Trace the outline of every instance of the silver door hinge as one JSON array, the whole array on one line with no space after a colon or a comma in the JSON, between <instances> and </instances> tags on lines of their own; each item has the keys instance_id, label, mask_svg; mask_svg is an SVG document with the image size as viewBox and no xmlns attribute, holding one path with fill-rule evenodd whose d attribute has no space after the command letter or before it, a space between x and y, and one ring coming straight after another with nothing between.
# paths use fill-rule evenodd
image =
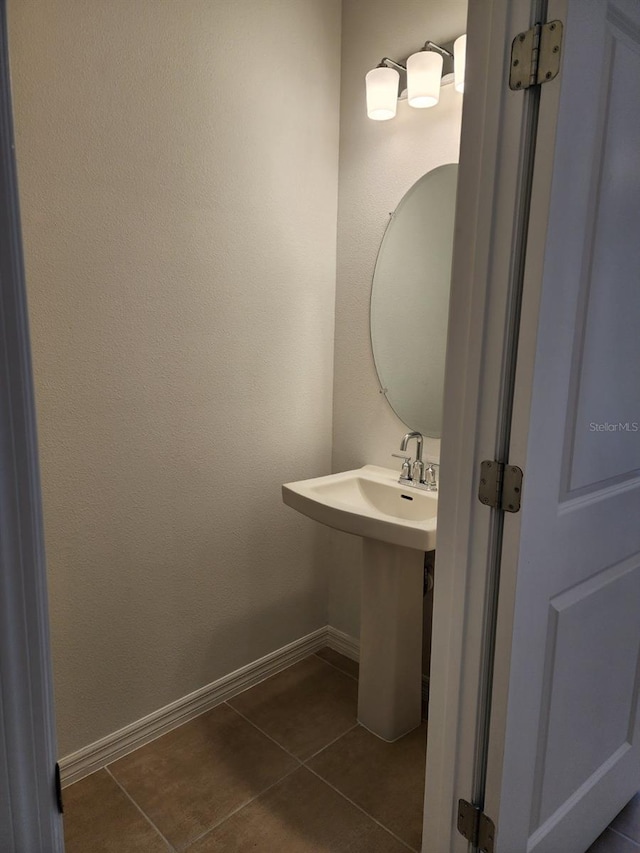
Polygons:
<instances>
[{"instance_id":1,"label":"silver door hinge","mask_svg":"<svg viewBox=\"0 0 640 853\"><path fill-rule=\"evenodd\" d=\"M473 846L478 848L483 853L494 853L495 827L493 821L485 815L479 807L461 799L458 803L458 815L457 826L458 830Z\"/></svg>"},{"instance_id":2,"label":"silver door hinge","mask_svg":"<svg viewBox=\"0 0 640 853\"><path fill-rule=\"evenodd\" d=\"M512 90L526 89L532 86L548 82L558 75L560 68L561 52L563 32L563 25L561 21L556 20L543 24L537 24L529 30L518 34L512 41L509 85Z\"/></svg>"},{"instance_id":3,"label":"silver door hinge","mask_svg":"<svg viewBox=\"0 0 640 853\"><path fill-rule=\"evenodd\" d=\"M487 506L507 512L514 513L520 511L523 477L523 472L519 467L505 464L492 460L485 460L481 464L480 480L478 494L479 501Z\"/></svg>"}]
</instances>

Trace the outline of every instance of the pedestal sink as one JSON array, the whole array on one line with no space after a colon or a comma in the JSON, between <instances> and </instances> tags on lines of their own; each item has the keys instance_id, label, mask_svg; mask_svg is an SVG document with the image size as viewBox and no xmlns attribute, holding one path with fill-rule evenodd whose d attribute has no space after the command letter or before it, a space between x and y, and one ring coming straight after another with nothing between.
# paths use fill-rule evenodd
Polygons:
<instances>
[{"instance_id":1,"label":"pedestal sink","mask_svg":"<svg viewBox=\"0 0 640 853\"><path fill-rule=\"evenodd\" d=\"M283 503L326 525L363 538L363 560L358 717L360 723L384 740L393 741L417 727L421 722L422 626L424 553L436 548L437 494L398 484L398 472L386 468L369 465L355 470L282 485Z\"/></svg>"}]
</instances>

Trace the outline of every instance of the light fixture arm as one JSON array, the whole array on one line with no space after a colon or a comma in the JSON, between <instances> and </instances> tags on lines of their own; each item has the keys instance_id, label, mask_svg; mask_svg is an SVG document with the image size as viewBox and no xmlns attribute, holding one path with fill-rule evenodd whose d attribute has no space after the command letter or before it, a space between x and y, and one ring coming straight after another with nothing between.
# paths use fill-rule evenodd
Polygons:
<instances>
[{"instance_id":1,"label":"light fixture arm","mask_svg":"<svg viewBox=\"0 0 640 853\"><path fill-rule=\"evenodd\" d=\"M380 62L377 67L386 67L391 66L401 71L406 72L406 65L403 65L385 56Z\"/></svg>"},{"instance_id":2,"label":"light fixture arm","mask_svg":"<svg viewBox=\"0 0 640 853\"><path fill-rule=\"evenodd\" d=\"M439 53L444 57L453 58L453 53L434 42L427 40L421 50L424 51L434 51ZM388 57L384 57L377 66L380 67L390 66L395 68L398 70L406 72L406 66Z\"/></svg>"},{"instance_id":3,"label":"light fixture arm","mask_svg":"<svg viewBox=\"0 0 640 853\"><path fill-rule=\"evenodd\" d=\"M429 40L425 42L422 50L430 50L435 51L446 57L453 58L453 53L437 44Z\"/></svg>"}]
</instances>

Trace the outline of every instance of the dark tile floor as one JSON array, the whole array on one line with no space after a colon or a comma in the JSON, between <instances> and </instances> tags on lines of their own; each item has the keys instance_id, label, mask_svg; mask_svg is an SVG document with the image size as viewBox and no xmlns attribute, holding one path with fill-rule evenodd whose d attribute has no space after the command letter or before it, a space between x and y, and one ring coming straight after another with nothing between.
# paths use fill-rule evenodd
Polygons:
<instances>
[{"instance_id":1,"label":"dark tile floor","mask_svg":"<svg viewBox=\"0 0 640 853\"><path fill-rule=\"evenodd\" d=\"M311 656L64 790L66 853L246 853L400 853L420 850L426 741L426 724L392 745L379 740L356 723L358 665L328 648ZM586 853L640 853L640 794L636 795Z\"/></svg>"},{"instance_id":2,"label":"dark tile floor","mask_svg":"<svg viewBox=\"0 0 640 853\"><path fill-rule=\"evenodd\" d=\"M326 648L64 790L66 853L183 853L242 853L253 850L263 853L399 853L420 849L426 740L426 724L393 745L382 742L356 724L358 664Z\"/></svg>"},{"instance_id":3,"label":"dark tile floor","mask_svg":"<svg viewBox=\"0 0 640 853\"><path fill-rule=\"evenodd\" d=\"M617 816L606 830L589 849L586 853L640 853L640 793L638 793Z\"/></svg>"}]
</instances>

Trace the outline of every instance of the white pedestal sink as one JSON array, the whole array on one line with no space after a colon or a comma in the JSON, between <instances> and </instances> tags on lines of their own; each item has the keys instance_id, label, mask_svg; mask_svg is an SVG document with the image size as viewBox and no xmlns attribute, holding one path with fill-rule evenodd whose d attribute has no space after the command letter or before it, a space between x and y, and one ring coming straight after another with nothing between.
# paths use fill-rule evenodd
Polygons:
<instances>
[{"instance_id":1,"label":"white pedestal sink","mask_svg":"<svg viewBox=\"0 0 640 853\"><path fill-rule=\"evenodd\" d=\"M358 719L370 731L388 741L396 740L419 725L421 720L423 577L424 552L436 548L437 494L399 485L397 472L377 466L365 466L360 469L284 485L281 490L285 504L328 526L363 537L363 562Z\"/></svg>"}]
</instances>

